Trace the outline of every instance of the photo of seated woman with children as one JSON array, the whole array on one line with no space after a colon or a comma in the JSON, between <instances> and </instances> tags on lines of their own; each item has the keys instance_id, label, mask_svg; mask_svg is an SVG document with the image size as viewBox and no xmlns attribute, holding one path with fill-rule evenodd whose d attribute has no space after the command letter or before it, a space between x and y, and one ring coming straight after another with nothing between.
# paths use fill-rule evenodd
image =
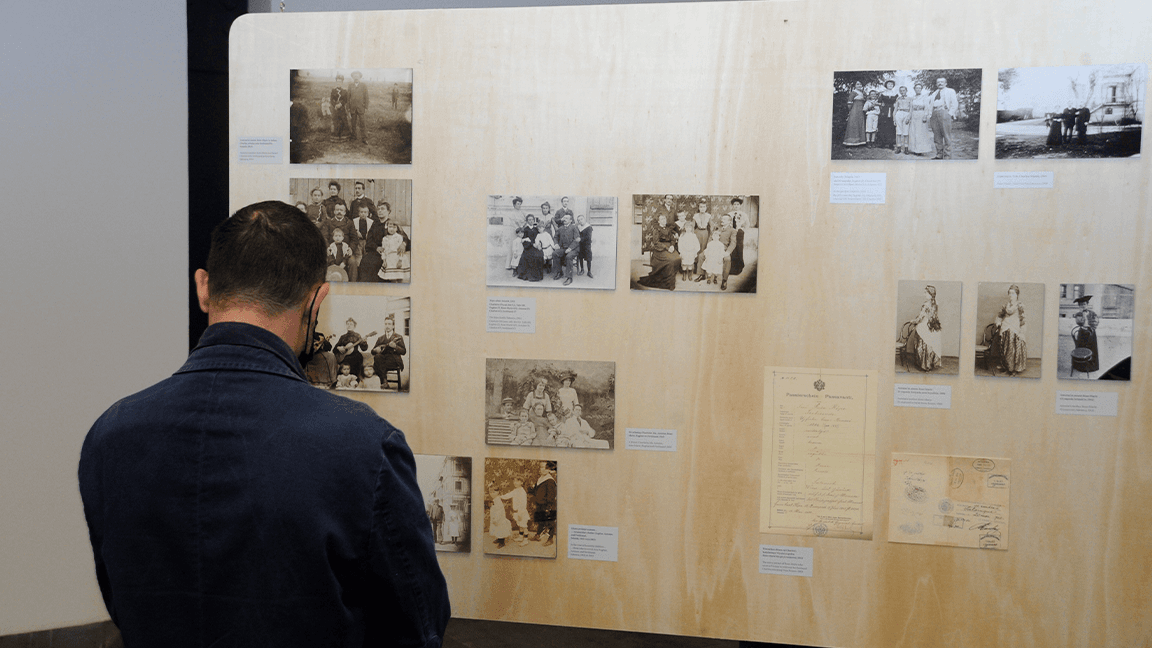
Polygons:
<instances>
[{"instance_id":1,"label":"photo of seated woman with children","mask_svg":"<svg viewBox=\"0 0 1152 648\"><path fill-rule=\"evenodd\" d=\"M615 381L615 363L592 361L558 361L503 359L488 359L486 373L486 439L488 444L503 445L584 448L611 450L614 443Z\"/></svg>"},{"instance_id":2,"label":"photo of seated woman with children","mask_svg":"<svg viewBox=\"0 0 1152 648\"><path fill-rule=\"evenodd\" d=\"M733 293L756 293L759 232L759 196L721 195L634 195L633 200L633 226L630 287L634 290L652 290Z\"/></svg>"},{"instance_id":3,"label":"photo of seated woman with children","mask_svg":"<svg viewBox=\"0 0 1152 648\"><path fill-rule=\"evenodd\" d=\"M412 180L402 180L350 178L346 179L303 178L289 180L290 202L307 215L323 234L327 248L328 263L327 278L329 282L391 283L411 283L411 266Z\"/></svg>"},{"instance_id":4,"label":"photo of seated woman with children","mask_svg":"<svg viewBox=\"0 0 1152 648\"><path fill-rule=\"evenodd\" d=\"M330 294L321 307L316 331L313 337L313 355L304 366L306 378L315 386L327 389L373 392L408 392L410 380L409 342L410 328L410 298Z\"/></svg>"},{"instance_id":5,"label":"photo of seated woman with children","mask_svg":"<svg viewBox=\"0 0 1152 648\"><path fill-rule=\"evenodd\" d=\"M557 526L557 462L552 460L513 459L489 457L485 459L484 519L484 553L491 554L552 558L557 556L556 540Z\"/></svg>"}]
</instances>

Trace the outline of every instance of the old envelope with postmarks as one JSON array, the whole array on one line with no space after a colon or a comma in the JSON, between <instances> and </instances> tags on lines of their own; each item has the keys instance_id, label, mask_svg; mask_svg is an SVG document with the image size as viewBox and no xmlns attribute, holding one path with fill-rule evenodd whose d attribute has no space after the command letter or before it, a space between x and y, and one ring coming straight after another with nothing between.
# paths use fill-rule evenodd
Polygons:
<instances>
[{"instance_id":1,"label":"old envelope with postmarks","mask_svg":"<svg viewBox=\"0 0 1152 648\"><path fill-rule=\"evenodd\" d=\"M1008 550L1009 537L1010 459L893 453L891 461L889 541L894 542Z\"/></svg>"}]
</instances>

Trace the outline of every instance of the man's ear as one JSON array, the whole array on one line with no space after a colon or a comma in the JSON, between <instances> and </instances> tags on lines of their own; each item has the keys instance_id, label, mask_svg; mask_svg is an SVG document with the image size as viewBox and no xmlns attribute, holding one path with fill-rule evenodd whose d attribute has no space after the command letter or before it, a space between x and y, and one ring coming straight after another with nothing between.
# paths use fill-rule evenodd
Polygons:
<instances>
[{"instance_id":1,"label":"man's ear","mask_svg":"<svg viewBox=\"0 0 1152 648\"><path fill-rule=\"evenodd\" d=\"M324 281L320 286L316 295L315 303L312 307L312 312L309 314L313 322L318 320L318 312L322 303L329 293L330 287L330 283Z\"/></svg>"},{"instance_id":2,"label":"man's ear","mask_svg":"<svg viewBox=\"0 0 1152 648\"><path fill-rule=\"evenodd\" d=\"M203 269L197 269L194 274L194 277L199 306L204 313L209 313L208 272Z\"/></svg>"}]
</instances>

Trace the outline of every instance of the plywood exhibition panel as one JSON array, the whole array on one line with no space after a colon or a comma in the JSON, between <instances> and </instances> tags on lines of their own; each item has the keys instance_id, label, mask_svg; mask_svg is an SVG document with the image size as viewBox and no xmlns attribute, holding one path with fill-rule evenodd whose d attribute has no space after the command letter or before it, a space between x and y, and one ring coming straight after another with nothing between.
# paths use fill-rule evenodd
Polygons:
<instances>
[{"instance_id":1,"label":"plywood exhibition panel","mask_svg":"<svg viewBox=\"0 0 1152 648\"><path fill-rule=\"evenodd\" d=\"M996 160L997 72L999 68L1148 63L1152 8L1141 4L979 0L961 5L904 0L792 1L245 16L233 28L231 44L231 203L234 209L262 199L290 200L291 178L411 180L411 284L341 284L333 293L411 298L409 393L355 395L405 431L415 452L473 457L473 493L486 491L480 457L557 460L559 549L556 559L484 555L485 512L478 496L472 507L473 551L441 554L456 616L827 646L1012 645L1138 646L1152 635L1152 576L1146 537L1152 530L1152 412L1144 396L1149 378L1148 162L1140 157ZM765 366L865 370L877 373L874 532L869 540L759 533ZM982 80L967 92L970 160L934 161L910 156L832 160L837 71L982 70ZM487 358L615 362L615 442L612 451L485 444ZM894 543L888 539L891 453L1007 458L1012 461L1011 546L1006 552ZM488 287L502 250L491 243L490 205L514 195L617 198L615 288L581 291L546 278L539 285ZM636 290L634 280L653 260L641 243L646 195L757 197L756 236L745 238L754 292ZM323 163L289 163L291 115L319 115L319 102L291 106L291 70L340 71L411 69L410 150L369 163L333 155ZM1131 381L1071 382L1057 375L1061 283L1134 284ZM896 372L892 353L900 280L962 282L957 376ZM977 376L973 360L988 307L977 303L981 283L1030 285L1032 377ZM618 528L618 561L571 560L566 553L568 524ZM487 304L492 297L535 298L535 334L486 333ZM884 204L831 204L832 173L885 173ZM812 576L761 575L757 561L761 544L812 548ZM1056 414L1058 390L1117 393L1115 417ZM896 383L949 387L952 405L944 410L892 406ZM625 428L676 429L675 452L627 450ZM281 137L281 164L239 163L239 141L255 137ZM1053 172L1052 189L994 189L995 172Z\"/></svg>"}]
</instances>

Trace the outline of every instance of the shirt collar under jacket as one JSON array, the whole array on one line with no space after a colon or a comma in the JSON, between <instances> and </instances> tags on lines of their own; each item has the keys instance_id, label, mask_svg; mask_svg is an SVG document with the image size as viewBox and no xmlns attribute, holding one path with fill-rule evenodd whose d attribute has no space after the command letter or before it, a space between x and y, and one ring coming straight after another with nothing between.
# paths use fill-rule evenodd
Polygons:
<instances>
[{"instance_id":1,"label":"shirt collar under jacket","mask_svg":"<svg viewBox=\"0 0 1152 648\"><path fill-rule=\"evenodd\" d=\"M254 325L237 322L221 322L208 327L184 364L176 373L185 373L199 371L232 370L256 371L298 379L306 382L305 375L297 357L283 340L272 332Z\"/></svg>"}]
</instances>

